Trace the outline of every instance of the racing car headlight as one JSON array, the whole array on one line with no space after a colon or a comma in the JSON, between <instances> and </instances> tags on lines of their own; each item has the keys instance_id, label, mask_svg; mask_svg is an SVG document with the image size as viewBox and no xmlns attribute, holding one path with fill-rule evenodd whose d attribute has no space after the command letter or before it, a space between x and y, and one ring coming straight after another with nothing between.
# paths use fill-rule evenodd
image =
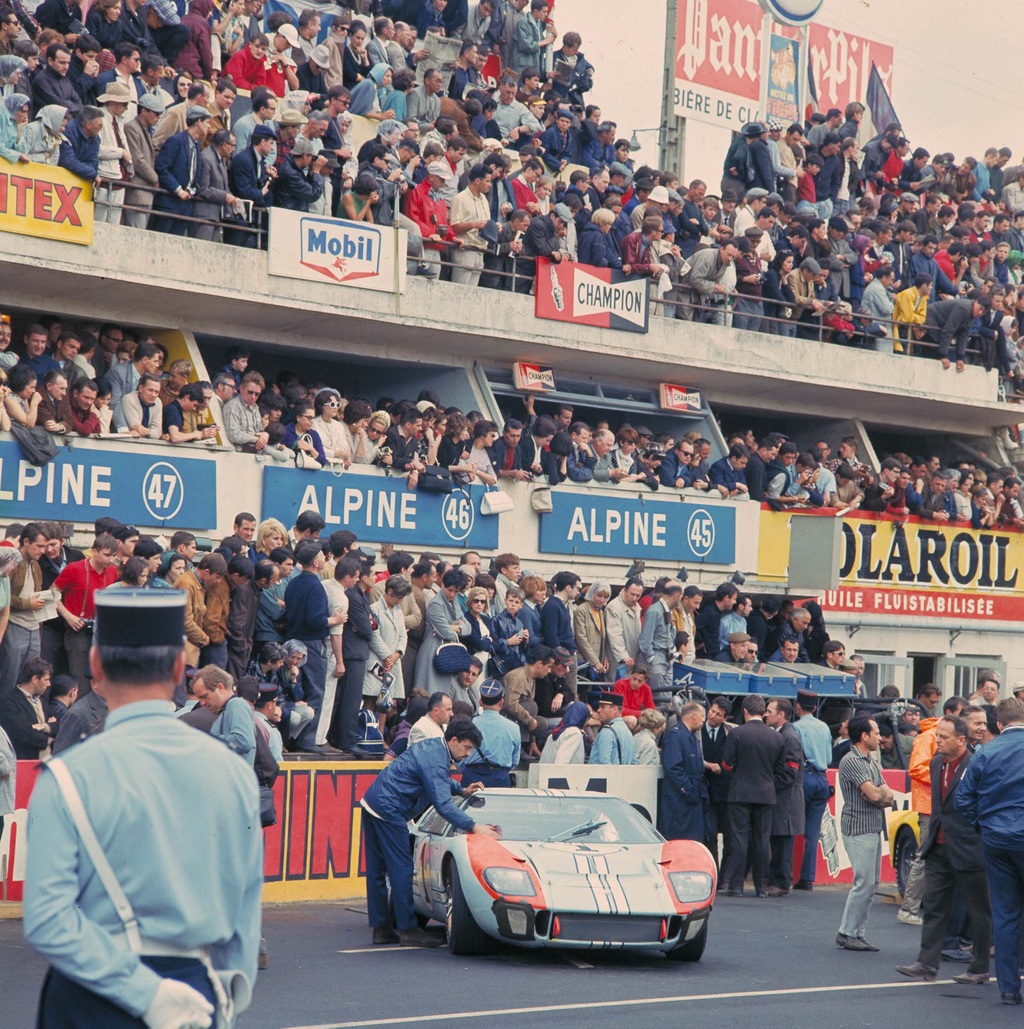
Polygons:
<instances>
[{"instance_id":1,"label":"racing car headlight","mask_svg":"<svg viewBox=\"0 0 1024 1029\"><path fill-rule=\"evenodd\" d=\"M483 876L486 883L496 892L500 894L514 896L533 896L536 892L530 874L524 870L502 867L493 867L485 870Z\"/></svg>"},{"instance_id":2,"label":"racing car headlight","mask_svg":"<svg viewBox=\"0 0 1024 1029\"><path fill-rule=\"evenodd\" d=\"M671 872L668 877L678 900L682 903L698 903L710 899L713 883L712 876L706 873L693 871L685 872Z\"/></svg>"}]
</instances>

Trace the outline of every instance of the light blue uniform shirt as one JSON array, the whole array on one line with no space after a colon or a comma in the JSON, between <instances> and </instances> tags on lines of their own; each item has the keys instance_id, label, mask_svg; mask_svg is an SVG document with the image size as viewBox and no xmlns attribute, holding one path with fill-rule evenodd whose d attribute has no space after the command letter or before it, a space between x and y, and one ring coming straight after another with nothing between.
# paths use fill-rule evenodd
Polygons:
<instances>
[{"instance_id":1,"label":"light blue uniform shirt","mask_svg":"<svg viewBox=\"0 0 1024 1029\"><path fill-rule=\"evenodd\" d=\"M636 765L635 741L628 727L620 716L601 728L591 751L590 764L609 764Z\"/></svg>"},{"instance_id":2,"label":"light blue uniform shirt","mask_svg":"<svg viewBox=\"0 0 1024 1029\"><path fill-rule=\"evenodd\" d=\"M260 938L263 847L257 782L251 768L217 740L175 719L168 701L139 701L114 710L107 717L105 730L61 754L72 776L100 844L133 907L143 938L187 949L208 946L214 967L241 970L255 983ZM27 942L58 971L134 1015L140 1017L154 997L161 978L125 946L122 925L82 845L54 777L43 771L33 792L28 815L28 849L24 891L24 931Z\"/></svg>"},{"instance_id":3,"label":"light blue uniform shirt","mask_svg":"<svg viewBox=\"0 0 1024 1029\"><path fill-rule=\"evenodd\" d=\"M487 762L495 766L511 770L517 767L520 761L521 743L521 735L518 723L506 718L497 710L489 710L485 708L481 713L475 716L473 720L483 737L482 745L474 750L470 756L463 763L462 767L467 768Z\"/></svg>"},{"instance_id":4,"label":"light blue uniform shirt","mask_svg":"<svg viewBox=\"0 0 1024 1029\"><path fill-rule=\"evenodd\" d=\"M816 767L820 771L825 771L829 766L832 756L833 747L831 733L827 726L822 721L811 715L804 715L795 722L795 728L800 735L806 760Z\"/></svg>"},{"instance_id":5,"label":"light blue uniform shirt","mask_svg":"<svg viewBox=\"0 0 1024 1029\"><path fill-rule=\"evenodd\" d=\"M245 700L239 697L231 697L210 728L210 735L219 740L241 757L248 761L250 766L254 766L256 750L254 711Z\"/></svg>"}]
</instances>

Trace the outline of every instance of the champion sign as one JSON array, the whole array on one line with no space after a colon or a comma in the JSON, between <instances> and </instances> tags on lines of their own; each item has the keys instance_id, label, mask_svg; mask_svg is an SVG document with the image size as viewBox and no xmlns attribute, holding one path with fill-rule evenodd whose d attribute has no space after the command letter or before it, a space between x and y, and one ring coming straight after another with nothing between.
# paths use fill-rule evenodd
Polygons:
<instances>
[{"instance_id":1,"label":"champion sign","mask_svg":"<svg viewBox=\"0 0 1024 1029\"><path fill-rule=\"evenodd\" d=\"M620 272L566 261L556 264L540 257L537 261L536 317L642 333L648 332L649 308L646 279L628 276Z\"/></svg>"},{"instance_id":2,"label":"champion sign","mask_svg":"<svg viewBox=\"0 0 1024 1029\"><path fill-rule=\"evenodd\" d=\"M281 209L272 209L270 216L270 244L268 254L268 270L270 274L321 282L327 282L393 292L396 287L396 260L399 274L397 282L399 291L404 290L407 232L388 227L360 224Z\"/></svg>"}]
</instances>

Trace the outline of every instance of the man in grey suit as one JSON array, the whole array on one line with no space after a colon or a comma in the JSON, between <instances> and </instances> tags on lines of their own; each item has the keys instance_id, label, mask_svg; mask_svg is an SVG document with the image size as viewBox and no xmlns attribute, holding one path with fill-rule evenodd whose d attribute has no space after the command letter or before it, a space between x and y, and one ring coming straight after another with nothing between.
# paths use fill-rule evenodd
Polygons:
<instances>
[{"instance_id":1,"label":"man in grey suit","mask_svg":"<svg viewBox=\"0 0 1024 1029\"><path fill-rule=\"evenodd\" d=\"M967 724L961 717L946 716L938 720L935 729L936 754L930 765L932 800L932 811L926 836L919 852L925 862L925 884L921 910L923 921L918 960L913 965L897 966L896 970L905 976L931 981L936 977L955 895L959 891L969 914L973 937L973 958L965 972L954 977L955 982L983 985L990 979L990 952L993 936L992 915L981 834L955 808L957 789L972 759L967 747Z\"/></svg>"},{"instance_id":2,"label":"man in grey suit","mask_svg":"<svg viewBox=\"0 0 1024 1029\"><path fill-rule=\"evenodd\" d=\"M122 223L127 226L143 229L147 227L154 194L151 190L159 187L159 179L155 169L155 155L153 139L153 129L165 107L162 91L144 93L138 100L138 115L126 124L124 129L126 142L132 157L132 174L125 192ZM131 189L131 183L137 183L152 189ZM128 208L140 208L144 210L132 210Z\"/></svg>"},{"instance_id":3,"label":"man in grey suit","mask_svg":"<svg viewBox=\"0 0 1024 1029\"><path fill-rule=\"evenodd\" d=\"M229 129L220 129L213 135L211 145L201 153L198 190L193 205L193 216L220 223L229 212L224 206L236 204L236 198L230 193L228 178L228 164L235 149L235 137ZM223 229L218 225L192 223L189 229L189 237L208 241L222 241Z\"/></svg>"}]
</instances>

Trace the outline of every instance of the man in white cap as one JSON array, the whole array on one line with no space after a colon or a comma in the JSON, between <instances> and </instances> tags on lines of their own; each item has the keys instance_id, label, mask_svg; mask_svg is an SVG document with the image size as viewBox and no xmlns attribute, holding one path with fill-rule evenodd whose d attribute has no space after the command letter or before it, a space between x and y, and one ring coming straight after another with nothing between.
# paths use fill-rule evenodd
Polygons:
<instances>
[{"instance_id":1,"label":"man in white cap","mask_svg":"<svg viewBox=\"0 0 1024 1029\"><path fill-rule=\"evenodd\" d=\"M425 247L434 252L438 258L442 258L448 246L459 243L450 226L448 208L442 193L443 186L452 178L452 170L446 161L436 160L427 165L425 180L407 194L407 216L415 222L421 231Z\"/></svg>"},{"instance_id":2,"label":"man in white cap","mask_svg":"<svg viewBox=\"0 0 1024 1029\"><path fill-rule=\"evenodd\" d=\"M133 97L131 88L117 81L108 84L105 90L97 99L104 112L101 128L98 173L105 183L94 191L95 214L97 220L115 224L120 223L125 194L121 183L130 179L132 174L132 155L127 145L125 133L125 113Z\"/></svg>"},{"instance_id":3,"label":"man in white cap","mask_svg":"<svg viewBox=\"0 0 1024 1029\"><path fill-rule=\"evenodd\" d=\"M662 215L666 210L670 201L669 192L664 186L658 185L651 190L645 202L636 205L630 213L630 221L633 231L640 231L646 215Z\"/></svg>"},{"instance_id":4,"label":"man in white cap","mask_svg":"<svg viewBox=\"0 0 1024 1029\"><path fill-rule=\"evenodd\" d=\"M294 90L299 88L296 70L296 63L291 54L292 49L300 45L298 31L290 22L280 26L272 39L267 57L266 84L278 97L283 98L287 90Z\"/></svg>"},{"instance_id":5,"label":"man in white cap","mask_svg":"<svg viewBox=\"0 0 1024 1029\"><path fill-rule=\"evenodd\" d=\"M330 61L330 52L326 44L320 44L312 48L307 60L298 66L297 73L298 88L312 94L307 100L311 103L326 97L328 88L324 78L324 73L329 69Z\"/></svg>"},{"instance_id":6,"label":"man in white cap","mask_svg":"<svg viewBox=\"0 0 1024 1029\"><path fill-rule=\"evenodd\" d=\"M186 112L186 128L168 139L158 154L155 165L161 188L171 195L160 194L154 199L154 212L164 211L180 215L191 216L193 211L193 198L198 190L201 153L200 140L205 137L207 124L212 116L206 108L198 105L190 105ZM154 215L153 230L182 236L186 235L189 223L173 217Z\"/></svg>"},{"instance_id":7,"label":"man in white cap","mask_svg":"<svg viewBox=\"0 0 1024 1029\"><path fill-rule=\"evenodd\" d=\"M155 167L155 155L153 139L153 130L165 107L162 91L154 93L144 93L138 98L138 115L124 126L125 138L132 158L130 183L140 183L139 189L126 188L124 192L124 208L122 219L124 225L142 229L147 227L153 202L154 193L142 187L158 188L159 180Z\"/></svg>"}]
</instances>

